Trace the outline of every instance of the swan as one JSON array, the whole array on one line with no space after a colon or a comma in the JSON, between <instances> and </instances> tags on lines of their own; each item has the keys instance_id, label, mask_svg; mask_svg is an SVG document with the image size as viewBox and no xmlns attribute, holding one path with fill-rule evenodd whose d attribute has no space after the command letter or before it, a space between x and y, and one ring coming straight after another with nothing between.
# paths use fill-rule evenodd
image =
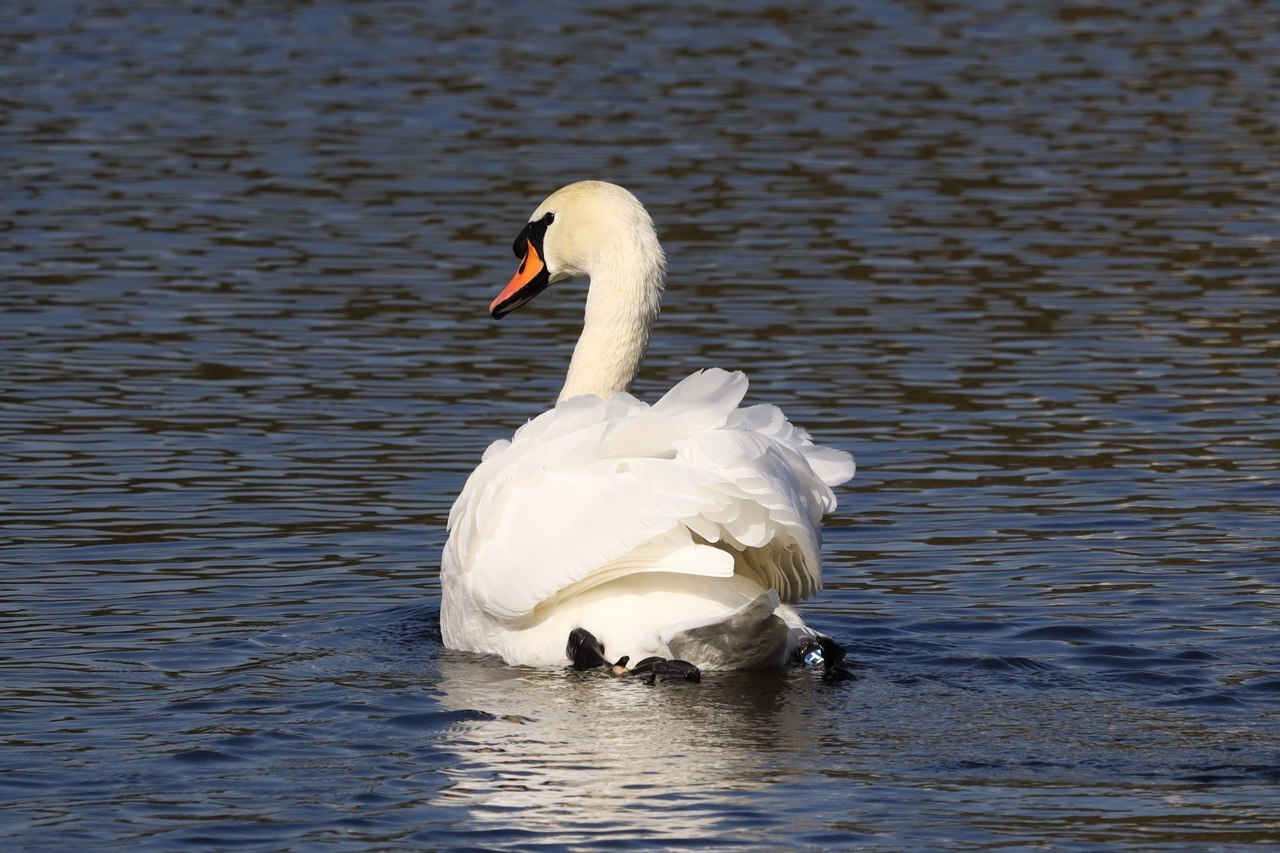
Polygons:
<instances>
[{"instance_id":1,"label":"swan","mask_svg":"<svg viewBox=\"0 0 1280 853\"><path fill-rule=\"evenodd\" d=\"M560 188L539 205L513 243L519 270L489 306L495 320L526 304L550 284L578 276L590 277L583 327L556 405L489 446L451 509L441 567L441 631L447 648L497 655L509 664L542 667L607 665L606 655L651 663L671 659L695 669L748 669L782 665L821 641L831 657L840 648L808 627L791 605L821 589L820 520L837 506L832 488L849 480L856 469L849 453L817 445L772 405L739 406L748 388L744 374L715 368L694 372L650 406L627 393L644 354L664 286L665 260L652 220L635 195L615 184L588 180Z\"/></svg>"}]
</instances>

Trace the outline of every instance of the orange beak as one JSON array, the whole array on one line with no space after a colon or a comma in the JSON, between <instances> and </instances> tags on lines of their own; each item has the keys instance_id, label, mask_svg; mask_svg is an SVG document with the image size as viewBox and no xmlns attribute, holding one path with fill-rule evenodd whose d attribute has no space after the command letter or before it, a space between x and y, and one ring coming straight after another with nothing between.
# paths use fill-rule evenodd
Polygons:
<instances>
[{"instance_id":1,"label":"orange beak","mask_svg":"<svg viewBox=\"0 0 1280 853\"><path fill-rule=\"evenodd\" d=\"M503 290L492 300L489 311L492 317L498 319L526 304L550 284L549 273L532 240L527 240L527 249L515 275Z\"/></svg>"}]
</instances>

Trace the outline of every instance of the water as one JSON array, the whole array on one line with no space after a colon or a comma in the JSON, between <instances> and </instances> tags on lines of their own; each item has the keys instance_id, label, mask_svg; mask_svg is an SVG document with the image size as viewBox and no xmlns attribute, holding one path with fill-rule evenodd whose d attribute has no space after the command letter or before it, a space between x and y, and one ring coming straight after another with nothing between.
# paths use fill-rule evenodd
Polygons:
<instances>
[{"instance_id":1,"label":"water","mask_svg":"<svg viewBox=\"0 0 1280 853\"><path fill-rule=\"evenodd\" d=\"M1280 842L1280 472L1280 206L1280 16L1270 3L913 3L552 7L501 3L90 4L50 0L8 6L1 65L0 562L0 825L10 849L720 848L1017 849L1241 849ZM834 688L798 672L723 675L663 688L510 668L439 647L437 563L449 505L481 451L554 399L581 313L582 285L561 285L499 324L484 309L514 268L508 245L535 204L558 185L591 176L629 185L651 208L670 258L670 292L636 393L651 399L696 365L744 369L755 400L773 402L860 463L826 535L828 589L807 608L812 623L847 642L862 679Z\"/></svg>"}]
</instances>

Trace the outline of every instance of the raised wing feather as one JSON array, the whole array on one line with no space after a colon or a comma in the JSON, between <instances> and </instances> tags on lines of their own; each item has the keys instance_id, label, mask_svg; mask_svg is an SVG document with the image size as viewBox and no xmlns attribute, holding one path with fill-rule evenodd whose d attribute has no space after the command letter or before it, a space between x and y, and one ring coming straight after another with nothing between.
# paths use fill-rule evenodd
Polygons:
<instances>
[{"instance_id":1,"label":"raised wing feather","mask_svg":"<svg viewBox=\"0 0 1280 853\"><path fill-rule=\"evenodd\" d=\"M679 383L650 408L614 423L601 447L602 455L619 458L654 456L667 456L673 452L675 442L698 433L723 427L735 411L746 393L748 382L744 373L713 368L696 372Z\"/></svg>"}]
</instances>

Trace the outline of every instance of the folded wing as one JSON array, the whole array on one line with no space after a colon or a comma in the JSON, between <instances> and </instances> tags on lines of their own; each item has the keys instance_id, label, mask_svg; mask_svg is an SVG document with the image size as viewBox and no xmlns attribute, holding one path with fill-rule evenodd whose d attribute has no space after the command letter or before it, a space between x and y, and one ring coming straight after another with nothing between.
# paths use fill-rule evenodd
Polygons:
<instances>
[{"instance_id":1,"label":"folded wing","mask_svg":"<svg viewBox=\"0 0 1280 853\"><path fill-rule=\"evenodd\" d=\"M607 400L587 397L568 400L522 427L509 442L494 442L451 511L443 569L454 583L465 583L477 604L494 619L519 625L543 609L599 585L638 572L664 572L723 578L739 572L790 603L812 594L822 587L818 552L821 516L836 505L831 488L853 476L853 462L847 453L817 446L773 406L738 407L748 385L743 374L714 369L692 374L651 407L623 393Z\"/></svg>"}]
</instances>

